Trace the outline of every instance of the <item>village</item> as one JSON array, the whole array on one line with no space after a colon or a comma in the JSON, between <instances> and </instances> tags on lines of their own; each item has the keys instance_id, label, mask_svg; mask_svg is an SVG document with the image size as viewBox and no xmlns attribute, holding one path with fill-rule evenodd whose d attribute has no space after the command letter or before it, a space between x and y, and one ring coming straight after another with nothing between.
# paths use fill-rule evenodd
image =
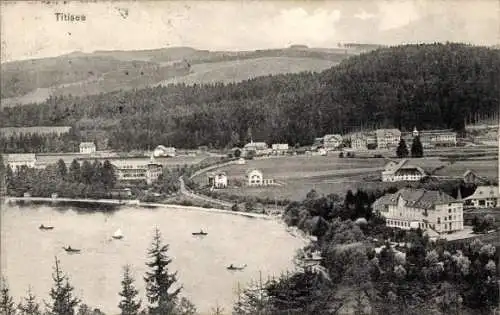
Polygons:
<instances>
[{"instance_id":1,"label":"village","mask_svg":"<svg viewBox=\"0 0 500 315\"><path fill-rule=\"evenodd\" d=\"M326 190L335 183L339 194L344 194L351 181L357 184L352 190L369 183L379 189L395 183L400 189L392 195L385 195L373 204L373 209L380 212L387 220L387 226L403 229L422 228L435 236L455 232L472 231L465 225L464 214L480 209L496 209L500 203L498 184L497 149L498 125L476 125L467 127L466 137L460 137L451 130L419 130L415 127L411 132L402 132L397 129L384 129L346 134L328 134L316 139L311 146L293 147L286 143L275 143L270 146L266 143L252 140L241 148L237 147L227 150L209 150L205 148L186 150L159 145L153 151L143 152L120 153L97 149L96 143L91 141L79 143L79 152L55 153L7 154L4 162L14 171L24 167L42 169L62 159L68 167L74 159L81 164L85 161L110 161L121 188L115 190L112 196L133 199L130 188L142 182L148 187L156 182L166 169L177 169L188 166L194 167L209 159L212 163L206 164L189 177L195 182L190 196L201 198L214 206L230 208L232 202L245 204L249 196L267 198L269 202L258 211L270 213L270 204L275 206L273 213L279 213L278 199L282 205L290 194L302 199L306 192L312 189L320 189L322 184L327 183ZM465 184L475 185L475 190L466 196L462 196L459 188L456 198L439 191L430 191L408 184L421 182L430 179L436 180L458 180ZM425 154L418 159L409 154L397 156L398 145L405 144L408 152L412 150L412 143L417 137ZM318 184L305 181L319 177L329 177ZM233 198L224 198L224 192L231 192ZM156 200L161 199L161 194L153 192ZM286 167L294 161L299 161L295 166ZM23 195L28 198L31 193L27 192Z\"/></svg>"}]
</instances>

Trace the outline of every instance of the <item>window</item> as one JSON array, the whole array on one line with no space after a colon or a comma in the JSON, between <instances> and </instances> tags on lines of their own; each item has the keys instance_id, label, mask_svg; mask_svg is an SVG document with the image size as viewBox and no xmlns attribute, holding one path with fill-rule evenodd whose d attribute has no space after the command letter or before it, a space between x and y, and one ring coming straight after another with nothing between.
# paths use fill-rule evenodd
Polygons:
<instances>
[{"instance_id":1,"label":"window","mask_svg":"<svg viewBox=\"0 0 500 315\"><path fill-rule=\"evenodd\" d=\"M450 220L452 220L452 216L450 214L449 219Z\"/></svg>"},{"instance_id":2,"label":"window","mask_svg":"<svg viewBox=\"0 0 500 315\"><path fill-rule=\"evenodd\" d=\"M440 217L438 217L437 220L437 224L438 224L442 223L440 221Z\"/></svg>"}]
</instances>

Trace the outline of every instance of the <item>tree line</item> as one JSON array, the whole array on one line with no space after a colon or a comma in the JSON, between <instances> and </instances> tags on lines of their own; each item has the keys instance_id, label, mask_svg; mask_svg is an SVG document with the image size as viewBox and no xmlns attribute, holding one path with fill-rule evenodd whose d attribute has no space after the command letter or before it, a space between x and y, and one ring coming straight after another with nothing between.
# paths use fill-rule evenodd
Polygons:
<instances>
[{"instance_id":1,"label":"tree line","mask_svg":"<svg viewBox=\"0 0 500 315\"><path fill-rule=\"evenodd\" d=\"M48 165L45 169L40 169L25 167L21 167L14 171L9 165L5 170L5 183L8 195L15 196L23 196L24 193L28 192L34 197L51 197L55 192L59 197L76 198L111 198L110 192L115 186L117 181L115 171L113 165L107 160L102 163L96 160L92 163L86 159L81 163L75 159L68 168L61 158L56 164Z\"/></svg>"},{"instance_id":2,"label":"tree line","mask_svg":"<svg viewBox=\"0 0 500 315\"><path fill-rule=\"evenodd\" d=\"M312 144L315 137L330 133L343 133L362 128L395 127L404 131L416 125L418 129L445 128L463 131L465 119L476 113L487 115L498 111L500 89L496 74L500 72L500 50L448 43L411 45L384 48L349 58L337 66L319 73L308 72L261 77L238 83L191 85L179 84L81 97L63 96L50 98L44 103L1 109L0 124L7 126L22 126L29 122L34 125L69 125L81 131L98 130L104 134L110 148L117 150L145 149L161 144L184 148L194 148L199 146L220 147L238 146L252 139L271 143Z\"/></svg>"},{"instance_id":3,"label":"tree line","mask_svg":"<svg viewBox=\"0 0 500 315\"><path fill-rule=\"evenodd\" d=\"M123 266L123 277L121 283L122 288L118 295L120 299L118 305L121 315L195 315L196 307L187 299L180 295L183 286L178 283L177 272L169 271L169 265L172 261L168 254L169 244L164 244L160 230L156 227L151 245L147 252L148 260L146 264L148 268L144 276L144 280L146 284L146 290L147 304L138 298L139 292L134 285L135 281L131 271L131 266L127 265ZM63 272L59 261L56 256L52 275L53 285L49 293L50 297L50 303L46 303L46 307L43 311L43 306L39 303L36 296L29 290L27 295L17 306L10 294L10 290L6 279L2 277L0 285L0 313L6 315L105 315L97 308L93 310L74 295L74 288L70 283L70 277Z\"/></svg>"}]
</instances>

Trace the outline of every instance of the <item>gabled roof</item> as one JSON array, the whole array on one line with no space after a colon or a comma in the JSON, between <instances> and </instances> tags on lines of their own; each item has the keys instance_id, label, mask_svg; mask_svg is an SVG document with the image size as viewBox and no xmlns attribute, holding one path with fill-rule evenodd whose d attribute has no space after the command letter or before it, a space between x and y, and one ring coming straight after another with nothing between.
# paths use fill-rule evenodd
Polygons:
<instances>
[{"instance_id":1,"label":"gabled roof","mask_svg":"<svg viewBox=\"0 0 500 315\"><path fill-rule=\"evenodd\" d=\"M162 145L159 145L154 149L157 150L171 151L173 150L173 151L177 150L173 147L166 147Z\"/></svg>"},{"instance_id":2,"label":"gabled roof","mask_svg":"<svg viewBox=\"0 0 500 315\"><path fill-rule=\"evenodd\" d=\"M395 169L391 171L385 171L388 172L395 173L399 171L406 170L416 170L420 172L421 174L425 174L426 173L421 167L413 165L408 163L408 159L404 159L400 161L399 161L397 165L393 168ZM391 162L397 162L395 161L389 160L386 164L386 165Z\"/></svg>"},{"instance_id":3,"label":"gabled roof","mask_svg":"<svg viewBox=\"0 0 500 315\"><path fill-rule=\"evenodd\" d=\"M244 146L245 148L252 147L266 147L267 149L267 144L264 142L251 142L249 143L248 143Z\"/></svg>"},{"instance_id":4,"label":"gabled roof","mask_svg":"<svg viewBox=\"0 0 500 315\"><path fill-rule=\"evenodd\" d=\"M457 202L457 200L450 196L440 191L408 188L404 188L393 194L384 196L376 200L373 205L379 206L386 205L397 205L398 201L400 197L405 201L406 206L417 208L426 209L431 209L435 205L444 204L453 202Z\"/></svg>"},{"instance_id":5,"label":"gabled roof","mask_svg":"<svg viewBox=\"0 0 500 315\"><path fill-rule=\"evenodd\" d=\"M342 137L340 134L328 134L323 137L323 141L326 141L330 139L334 139L340 141L342 141L343 138Z\"/></svg>"},{"instance_id":6,"label":"gabled roof","mask_svg":"<svg viewBox=\"0 0 500 315\"><path fill-rule=\"evenodd\" d=\"M262 171L258 169L249 169L246 171L246 175L248 175L252 172L256 171L262 174Z\"/></svg>"},{"instance_id":7,"label":"gabled roof","mask_svg":"<svg viewBox=\"0 0 500 315\"><path fill-rule=\"evenodd\" d=\"M499 198L500 196L499 186L478 186L475 191L472 195L465 198L463 199L466 200L474 199L491 198Z\"/></svg>"}]
</instances>

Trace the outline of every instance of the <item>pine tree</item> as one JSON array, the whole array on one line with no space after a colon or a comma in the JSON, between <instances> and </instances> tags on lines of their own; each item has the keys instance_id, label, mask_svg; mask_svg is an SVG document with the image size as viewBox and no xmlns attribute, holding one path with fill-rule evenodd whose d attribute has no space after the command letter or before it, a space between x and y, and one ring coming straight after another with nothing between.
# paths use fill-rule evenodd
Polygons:
<instances>
[{"instance_id":1,"label":"pine tree","mask_svg":"<svg viewBox=\"0 0 500 315\"><path fill-rule=\"evenodd\" d=\"M57 163L57 177L58 175L60 179L65 179L67 175L68 171L66 165L66 163L61 159L59 159Z\"/></svg>"},{"instance_id":2,"label":"pine tree","mask_svg":"<svg viewBox=\"0 0 500 315\"><path fill-rule=\"evenodd\" d=\"M423 146L420 140L420 138L421 137L417 136L415 137L414 137L411 148L411 156L416 158L420 158L423 157Z\"/></svg>"},{"instance_id":3,"label":"pine tree","mask_svg":"<svg viewBox=\"0 0 500 315\"><path fill-rule=\"evenodd\" d=\"M81 181L81 169L80 165L76 159L72 161L72 162L69 169L69 175L70 181L77 183L80 183Z\"/></svg>"},{"instance_id":4,"label":"pine tree","mask_svg":"<svg viewBox=\"0 0 500 315\"><path fill-rule=\"evenodd\" d=\"M152 242L151 247L148 251L148 255L151 260L145 264L151 269L146 272L144 279L146 283L146 293L148 300L151 305L149 308L149 313L153 315L165 315L172 314L175 309L179 294L182 288L183 287L178 287L170 293L168 292L177 281L177 272L171 273L168 272L168 266L172 261L167 255L167 253L169 246L163 244L161 234L158 228L156 228L154 237Z\"/></svg>"},{"instance_id":5,"label":"pine tree","mask_svg":"<svg viewBox=\"0 0 500 315\"><path fill-rule=\"evenodd\" d=\"M55 315L71 315L75 314L74 309L80 302L77 298L73 297L72 293L74 289L69 283L68 276L64 275L59 266L59 261L56 256L53 276L54 285L51 289L50 294L52 301L52 305L49 305L50 314Z\"/></svg>"},{"instance_id":6,"label":"pine tree","mask_svg":"<svg viewBox=\"0 0 500 315\"><path fill-rule=\"evenodd\" d=\"M409 153L408 150L405 140L402 137L397 148L396 153L398 158L403 158L407 157Z\"/></svg>"},{"instance_id":7,"label":"pine tree","mask_svg":"<svg viewBox=\"0 0 500 315\"><path fill-rule=\"evenodd\" d=\"M114 187L116 183L116 176L115 174L113 165L108 161L110 160L105 160L102 169L102 180L105 187L107 190L114 188Z\"/></svg>"},{"instance_id":8,"label":"pine tree","mask_svg":"<svg viewBox=\"0 0 500 315\"><path fill-rule=\"evenodd\" d=\"M122 298L119 304L119 308L121 309L121 315L137 315L141 306L141 301L137 301L135 300L138 294L138 290L134 286L134 280L131 275L130 266L126 265L124 268L124 271L122 283L122 290L119 294Z\"/></svg>"},{"instance_id":9,"label":"pine tree","mask_svg":"<svg viewBox=\"0 0 500 315\"><path fill-rule=\"evenodd\" d=\"M6 279L2 277L2 278L0 282L0 314L5 315L15 315L16 311L12 296L10 296L10 292Z\"/></svg>"},{"instance_id":10,"label":"pine tree","mask_svg":"<svg viewBox=\"0 0 500 315\"><path fill-rule=\"evenodd\" d=\"M21 315L41 315L42 313L39 304L37 303L35 295L31 292L31 288L28 291L28 296L23 299L25 300L18 305L18 309Z\"/></svg>"}]
</instances>

